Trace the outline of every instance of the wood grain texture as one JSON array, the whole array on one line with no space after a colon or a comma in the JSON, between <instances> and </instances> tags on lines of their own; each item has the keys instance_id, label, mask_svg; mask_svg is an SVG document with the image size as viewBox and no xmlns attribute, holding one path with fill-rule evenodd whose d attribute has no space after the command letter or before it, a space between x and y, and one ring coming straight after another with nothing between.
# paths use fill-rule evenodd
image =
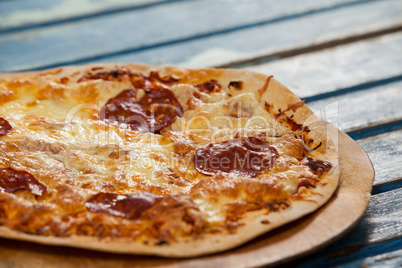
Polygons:
<instances>
[{"instance_id":1,"label":"wood grain texture","mask_svg":"<svg viewBox=\"0 0 402 268\"><path fill-rule=\"evenodd\" d=\"M267 234L243 246L233 250L215 255L191 259L175 260L152 257L117 255L57 247L49 247L13 241L1 240L0 249L0 259L5 264L15 267L38 267L42 266L51 267L95 267L99 268L106 267L121 267L125 266L136 267L207 267L246 267L275 263L292 258L296 255L309 252L335 239L350 229L360 218L364 213L370 197L370 192L374 176L374 171L368 157L360 147L346 135L330 127L331 135L339 135L340 164L343 172L341 176L341 184L336 194L328 204L315 213Z\"/></svg>"},{"instance_id":2,"label":"wood grain texture","mask_svg":"<svg viewBox=\"0 0 402 268\"><path fill-rule=\"evenodd\" d=\"M402 159L402 131L396 131L394 132L388 133L381 135L372 137L358 141L359 145L367 152L373 164L376 171L376 176L374 184L378 185L386 183L393 181L402 179L402 171L401 167Z\"/></svg>"},{"instance_id":3,"label":"wood grain texture","mask_svg":"<svg viewBox=\"0 0 402 268\"><path fill-rule=\"evenodd\" d=\"M226 63L236 59L290 49L354 35L358 33L375 30L402 23L402 3L398 0L372 1L353 5L327 9L323 12L308 12L282 18L289 9L277 11L268 1L243 1L233 5L225 1L213 1L207 5L202 1L176 3L141 11L137 14L130 12L66 24L18 33L0 35L0 49L3 53L0 65L0 72L53 66L61 64L72 64L97 61L112 62L142 62L158 64L165 63L196 67ZM138 27L146 23L148 27ZM176 14L169 17L165 14Z\"/></svg>"},{"instance_id":4,"label":"wood grain texture","mask_svg":"<svg viewBox=\"0 0 402 268\"><path fill-rule=\"evenodd\" d=\"M269 75L274 75L277 79L285 84L297 95L301 98L311 97L320 94L336 91L340 89L349 88L357 85L397 76L402 74L402 33L391 34L370 40L366 40L325 50L258 65L246 68L248 69Z\"/></svg>"},{"instance_id":5,"label":"wood grain texture","mask_svg":"<svg viewBox=\"0 0 402 268\"><path fill-rule=\"evenodd\" d=\"M353 131L388 122L391 122L402 118L402 93L402 82L400 81L389 84L349 93L316 101L308 102L309 107L317 114L320 114L332 123L336 123L343 131Z\"/></svg>"}]
</instances>

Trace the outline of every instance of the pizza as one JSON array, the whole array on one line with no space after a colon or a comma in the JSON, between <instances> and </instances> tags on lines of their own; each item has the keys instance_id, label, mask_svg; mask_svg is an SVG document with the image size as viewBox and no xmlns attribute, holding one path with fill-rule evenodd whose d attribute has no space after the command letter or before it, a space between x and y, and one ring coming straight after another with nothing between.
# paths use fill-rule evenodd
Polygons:
<instances>
[{"instance_id":1,"label":"pizza","mask_svg":"<svg viewBox=\"0 0 402 268\"><path fill-rule=\"evenodd\" d=\"M135 64L120 65L100 64L94 65L64 67L37 72L0 75L0 237L54 245L70 246L110 252L155 255L171 257L188 257L218 252L238 246L260 235L317 210L331 198L339 183L339 169L336 142L327 129L327 123L319 118L289 90L272 77L244 70L218 69L200 69L196 70Z\"/></svg>"}]
</instances>

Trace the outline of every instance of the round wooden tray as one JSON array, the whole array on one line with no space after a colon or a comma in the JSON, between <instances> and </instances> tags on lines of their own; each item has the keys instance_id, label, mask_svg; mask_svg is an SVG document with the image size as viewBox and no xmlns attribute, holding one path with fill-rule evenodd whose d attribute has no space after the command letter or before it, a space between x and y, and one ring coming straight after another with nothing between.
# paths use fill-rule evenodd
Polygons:
<instances>
[{"instance_id":1,"label":"round wooden tray","mask_svg":"<svg viewBox=\"0 0 402 268\"><path fill-rule=\"evenodd\" d=\"M341 180L339 188L332 199L324 206L314 213L266 234L240 247L221 253L202 257L186 259L171 259L146 256L122 255L105 253L72 248L46 246L35 244L4 239L0 239L0 264L4 264L8 267L94 267L98 268L107 267L236 267L252 267L279 263L288 261L312 252L338 239L355 225L366 211L374 178L374 169L366 153L352 139L342 132L333 130L332 132L338 134L339 148L339 159L341 170Z\"/></svg>"}]
</instances>

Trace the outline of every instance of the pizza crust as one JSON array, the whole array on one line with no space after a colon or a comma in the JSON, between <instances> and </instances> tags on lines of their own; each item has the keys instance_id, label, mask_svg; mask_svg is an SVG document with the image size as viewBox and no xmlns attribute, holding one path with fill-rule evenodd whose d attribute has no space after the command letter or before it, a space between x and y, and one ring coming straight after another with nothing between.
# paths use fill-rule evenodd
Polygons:
<instances>
[{"instance_id":1,"label":"pizza crust","mask_svg":"<svg viewBox=\"0 0 402 268\"><path fill-rule=\"evenodd\" d=\"M217 233L208 233L196 238L189 237L167 245L157 246L153 244L146 245L142 242L130 241L120 238L111 239L86 236L54 237L34 235L22 233L0 225L0 236L2 237L39 243L49 245L69 246L118 253L144 254L171 257L190 257L219 252L238 246L262 234L315 211L328 201L336 190L339 180L339 172L337 142L337 131L325 121L319 119L307 106L303 105L292 113L295 122L310 127L310 135L316 146L320 141L323 145L312 153L318 159L328 161L333 165L332 169L322 177L317 187L313 189L314 194L306 200L294 200L288 208L267 214L266 210L260 210L246 213L240 221L243 225L239 226L234 233L227 232ZM265 102L272 106L274 110L286 110L291 105L301 101L288 89L273 78L269 78L264 75L244 70L214 69L190 70L172 67L158 67L140 64L126 64L127 68L148 74L152 71L158 71L163 75L172 75L179 78L187 77L182 82L189 82L216 79L223 85L227 85L232 81L244 81L244 86L241 93L250 92L259 96L260 103ZM90 69L99 66L99 64L94 65L66 67L45 71L46 72L55 72L59 69L67 76L79 71ZM0 74L0 79L24 77L37 74L33 73ZM111 64L102 64L101 67L112 68L116 66ZM256 89L263 89L267 83L267 79L270 79L266 89L259 92Z\"/></svg>"}]
</instances>

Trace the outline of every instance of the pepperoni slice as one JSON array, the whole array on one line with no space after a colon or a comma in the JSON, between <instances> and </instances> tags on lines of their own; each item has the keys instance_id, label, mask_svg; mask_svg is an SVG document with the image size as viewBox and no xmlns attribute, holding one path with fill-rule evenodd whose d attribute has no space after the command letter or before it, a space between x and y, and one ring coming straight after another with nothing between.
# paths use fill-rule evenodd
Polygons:
<instances>
[{"instance_id":1,"label":"pepperoni slice","mask_svg":"<svg viewBox=\"0 0 402 268\"><path fill-rule=\"evenodd\" d=\"M172 124L178 116L182 116L183 110L181 104L176 98L173 92L168 89L161 86L158 86L147 89L128 89L123 91L116 96L110 99L101 110L100 119L112 123L120 125L125 125L134 130L137 130L141 132L148 132L159 133L161 129Z\"/></svg>"},{"instance_id":2,"label":"pepperoni slice","mask_svg":"<svg viewBox=\"0 0 402 268\"><path fill-rule=\"evenodd\" d=\"M21 171L10 168L2 168L0 171L0 191L2 190L10 193L14 193L20 190L26 190L30 191L33 195L40 196L46 191L46 186L42 184L31 174L25 171Z\"/></svg>"},{"instance_id":3,"label":"pepperoni slice","mask_svg":"<svg viewBox=\"0 0 402 268\"><path fill-rule=\"evenodd\" d=\"M96 212L105 212L115 216L131 219L138 219L144 211L153 206L156 202L161 201L163 197L149 193L145 192L140 192L133 195L120 195L108 193L99 193L89 199L86 203L86 207L89 211Z\"/></svg>"},{"instance_id":4,"label":"pepperoni slice","mask_svg":"<svg viewBox=\"0 0 402 268\"><path fill-rule=\"evenodd\" d=\"M195 87L196 87L202 92L209 93L207 94L214 92L218 92L220 91L222 87L218 82L217 80L212 79L210 80L200 84L195 85Z\"/></svg>"},{"instance_id":5,"label":"pepperoni slice","mask_svg":"<svg viewBox=\"0 0 402 268\"><path fill-rule=\"evenodd\" d=\"M5 119L1 117L0 118L0 136L2 136L8 134L12 129L12 127L10 123Z\"/></svg>"},{"instance_id":6,"label":"pepperoni slice","mask_svg":"<svg viewBox=\"0 0 402 268\"><path fill-rule=\"evenodd\" d=\"M205 175L211 175L222 172L229 173L241 176L245 176L254 177L271 168L278 156L277 150L272 146L259 139L252 137L243 139L226 141L226 142L211 144L204 148L198 149L195 154L194 160L194 164L197 171Z\"/></svg>"}]
</instances>

